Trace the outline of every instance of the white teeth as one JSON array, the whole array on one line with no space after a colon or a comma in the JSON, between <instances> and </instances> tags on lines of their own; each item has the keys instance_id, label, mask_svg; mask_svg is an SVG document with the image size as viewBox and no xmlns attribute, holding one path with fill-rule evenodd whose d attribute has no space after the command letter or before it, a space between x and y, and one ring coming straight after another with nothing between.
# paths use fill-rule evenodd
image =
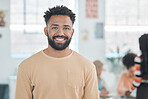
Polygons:
<instances>
[{"instance_id":1,"label":"white teeth","mask_svg":"<svg viewBox=\"0 0 148 99\"><path fill-rule=\"evenodd\" d=\"M60 39L56 38L57 41L63 41L65 39Z\"/></svg>"}]
</instances>

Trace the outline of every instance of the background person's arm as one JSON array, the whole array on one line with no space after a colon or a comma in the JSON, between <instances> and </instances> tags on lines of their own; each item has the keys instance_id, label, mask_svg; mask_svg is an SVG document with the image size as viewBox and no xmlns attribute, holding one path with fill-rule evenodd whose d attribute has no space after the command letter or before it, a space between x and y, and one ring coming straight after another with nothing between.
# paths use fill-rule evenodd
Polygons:
<instances>
[{"instance_id":1,"label":"background person's arm","mask_svg":"<svg viewBox=\"0 0 148 99\"><path fill-rule=\"evenodd\" d=\"M140 77L141 73L140 68L140 64L135 64L135 70L136 68L134 80L132 85L128 91L126 91L125 95L128 96L135 90L135 88L139 87L142 81L142 78Z\"/></svg>"},{"instance_id":2,"label":"background person's arm","mask_svg":"<svg viewBox=\"0 0 148 99\"><path fill-rule=\"evenodd\" d=\"M125 74L122 74L117 87L117 92L119 95L126 94L124 93L128 90L124 88L124 82L125 76L124 78Z\"/></svg>"}]
</instances>

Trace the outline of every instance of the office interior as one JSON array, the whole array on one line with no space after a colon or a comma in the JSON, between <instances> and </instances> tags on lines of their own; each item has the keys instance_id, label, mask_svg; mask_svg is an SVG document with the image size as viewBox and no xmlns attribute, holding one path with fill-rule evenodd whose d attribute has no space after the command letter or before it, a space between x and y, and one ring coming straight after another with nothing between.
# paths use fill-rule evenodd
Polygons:
<instances>
[{"instance_id":1,"label":"office interior","mask_svg":"<svg viewBox=\"0 0 148 99\"><path fill-rule=\"evenodd\" d=\"M47 47L47 39L44 33L43 28L46 26L43 17L45 11L50 7L57 5L66 5L76 13L76 21L74 25L75 32L71 42L70 47L74 50L90 60L91 61L100 60L104 65L105 70L101 76L107 81L106 85L108 89L112 94L116 94L116 89L118 81L122 72L126 70L121 61L122 57L128 52L132 52L136 53L140 55L138 39L141 35L148 32L148 11L145 9L148 9L148 0L43 0L45 1L39 0L0 0L0 84L1 86L5 85L7 88L0 87L1 92L8 92L6 99L14 99L17 69L19 65L22 61L38 51L42 50Z\"/></svg>"}]
</instances>

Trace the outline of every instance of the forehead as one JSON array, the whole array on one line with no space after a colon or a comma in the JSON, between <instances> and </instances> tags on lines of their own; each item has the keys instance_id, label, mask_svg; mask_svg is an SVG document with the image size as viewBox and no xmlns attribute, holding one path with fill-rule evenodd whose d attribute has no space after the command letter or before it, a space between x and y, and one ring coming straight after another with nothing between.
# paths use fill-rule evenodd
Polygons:
<instances>
[{"instance_id":1,"label":"forehead","mask_svg":"<svg viewBox=\"0 0 148 99\"><path fill-rule=\"evenodd\" d=\"M72 22L69 16L63 15L54 15L50 17L48 24L50 26L53 24L64 25L68 25L72 26Z\"/></svg>"}]
</instances>

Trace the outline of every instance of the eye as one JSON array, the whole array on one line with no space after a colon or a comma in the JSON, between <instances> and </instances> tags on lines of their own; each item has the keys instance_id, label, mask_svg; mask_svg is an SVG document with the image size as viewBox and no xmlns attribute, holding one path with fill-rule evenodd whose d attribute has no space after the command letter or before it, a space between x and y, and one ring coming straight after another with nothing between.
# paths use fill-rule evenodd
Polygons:
<instances>
[{"instance_id":1,"label":"eye","mask_svg":"<svg viewBox=\"0 0 148 99\"><path fill-rule=\"evenodd\" d=\"M65 27L64 30L70 30L70 28L69 27Z\"/></svg>"},{"instance_id":2,"label":"eye","mask_svg":"<svg viewBox=\"0 0 148 99\"><path fill-rule=\"evenodd\" d=\"M52 27L52 29L58 29L58 27Z\"/></svg>"}]
</instances>

